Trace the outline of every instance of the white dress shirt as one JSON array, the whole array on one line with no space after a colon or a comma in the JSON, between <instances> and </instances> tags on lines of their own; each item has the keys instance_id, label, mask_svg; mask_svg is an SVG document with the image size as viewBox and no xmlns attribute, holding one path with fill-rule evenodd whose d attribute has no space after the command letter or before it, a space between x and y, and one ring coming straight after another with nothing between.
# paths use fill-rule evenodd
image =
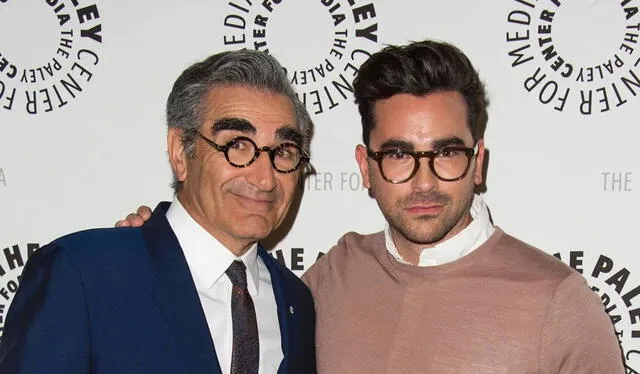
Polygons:
<instances>
[{"instance_id":1,"label":"white dress shirt","mask_svg":"<svg viewBox=\"0 0 640 374\"><path fill-rule=\"evenodd\" d=\"M495 226L491 222L487 206L481 196L476 194L474 197L470 211L472 222L457 234L450 238L432 247L423 249L420 255L418 266L435 266L440 265L454 261L470 253L477 248L487 240L495 230ZM393 241L388 222L384 230L385 236L385 242L387 251L398 261L402 263L408 264L399 253Z\"/></svg>"},{"instance_id":2,"label":"white dress shirt","mask_svg":"<svg viewBox=\"0 0 640 374\"><path fill-rule=\"evenodd\" d=\"M215 347L217 357L223 373L230 373L233 337L231 307L232 284L225 272L232 262L238 258L195 221L176 197L165 215L181 246L194 281ZM255 307L259 342L259 373L264 374L276 373L283 358L280 329L277 312L277 305L273 291L270 274L263 261L257 254L257 244L254 244L241 258L247 269L247 286Z\"/></svg>"}]
</instances>

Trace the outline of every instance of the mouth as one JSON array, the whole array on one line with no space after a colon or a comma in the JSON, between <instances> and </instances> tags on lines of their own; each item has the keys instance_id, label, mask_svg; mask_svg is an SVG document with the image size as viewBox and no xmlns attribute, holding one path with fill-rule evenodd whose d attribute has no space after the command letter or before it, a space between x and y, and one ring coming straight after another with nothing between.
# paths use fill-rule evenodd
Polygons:
<instances>
[{"instance_id":1,"label":"mouth","mask_svg":"<svg viewBox=\"0 0 640 374\"><path fill-rule=\"evenodd\" d=\"M426 216L424 215L431 216L435 216L441 213L443 209L444 205L434 204L417 204L407 207L405 210L413 215Z\"/></svg>"},{"instance_id":2,"label":"mouth","mask_svg":"<svg viewBox=\"0 0 640 374\"><path fill-rule=\"evenodd\" d=\"M275 201L275 199L267 197L248 196L234 193L233 195L236 197L240 205L246 208L253 209L265 210L270 209L272 205Z\"/></svg>"}]
</instances>

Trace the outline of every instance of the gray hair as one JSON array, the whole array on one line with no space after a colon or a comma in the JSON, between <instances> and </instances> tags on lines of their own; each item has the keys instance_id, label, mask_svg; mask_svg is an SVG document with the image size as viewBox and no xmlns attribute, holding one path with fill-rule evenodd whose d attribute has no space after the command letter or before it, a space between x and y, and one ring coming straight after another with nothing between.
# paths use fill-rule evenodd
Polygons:
<instances>
[{"instance_id":1,"label":"gray hair","mask_svg":"<svg viewBox=\"0 0 640 374\"><path fill-rule=\"evenodd\" d=\"M175 82L167 100L166 113L168 127L182 129L182 141L186 155L191 158L195 157L195 139L200 126L204 120L204 111L207 103L204 99L212 88L226 86L242 86L255 88L286 96L293 103L296 119L296 124L303 137L302 148L310 155L310 142L313 131L313 123L303 103L299 100L287 78L283 68L276 59L264 52L244 49L246 50L227 51L215 54L200 62L194 64L184 70ZM183 184L174 176L172 186L177 193Z\"/></svg>"}]
</instances>

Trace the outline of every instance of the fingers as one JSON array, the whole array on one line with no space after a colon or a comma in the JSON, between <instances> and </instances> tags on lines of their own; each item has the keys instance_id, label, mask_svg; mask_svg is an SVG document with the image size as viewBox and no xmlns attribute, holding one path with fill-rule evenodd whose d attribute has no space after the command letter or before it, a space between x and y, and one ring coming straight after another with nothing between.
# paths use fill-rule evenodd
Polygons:
<instances>
[{"instance_id":1,"label":"fingers","mask_svg":"<svg viewBox=\"0 0 640 374\"><path fill-rule=\"evenodd\" d=\"M115 227L129 227L130 225L128 221L124 220L120 220L115 223Z\"/></svg>"},{"instance_id":2,"label":"fingers","mask_svg":"<svg viewBox=\"0 0 640 374\"><path fill-rule=\"evenodd\" d=\"M143 225L145 221L149 220L152 214L152 211L150 207L142 205L137 209L136 213L131 213L126 216L124 220L119 220L115 223L115 227L138 227Z\"/></svg>"},{"instance_id":3,"label":"fingers","mask_svg":"<svg viewBox=\"0 0 640 374\"><path fill-rule=\"evenodd\" d=\"M143 205L139 207L136 212L139 217L144 221L146 221L151 217L152 211L150 207Z\"/></svg>"},{"instance_id":4,"label":"fingers","mask_svg":"<svg viewBox=\"0 0 640 374\"><path fill-rule=\"evenodd\" d=\"M126 218L122 220L118 220L115 224L115 227L138 227L142 225L145 221L141 216L135 213L130 213L130 214L126 216Z\"/></svg>"},{"instance_id":5,"label":"fingers","mask_svg":"<svg viewBox=\"0 0 640 374\"><path fill-rule=\"evenodd\" d=\"M129 225L133 227L137 227L142 226L144 222L143 218L139 215L135 213L130 213L132 214L127 215L126 220L129 224Z\"/></svg>"}]
</instances>

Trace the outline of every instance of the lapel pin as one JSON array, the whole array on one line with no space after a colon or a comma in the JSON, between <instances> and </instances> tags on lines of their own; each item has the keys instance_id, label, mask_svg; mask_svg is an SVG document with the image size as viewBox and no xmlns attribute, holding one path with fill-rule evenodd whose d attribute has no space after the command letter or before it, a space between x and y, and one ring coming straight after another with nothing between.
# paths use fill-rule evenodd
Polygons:
<instances>
[{"instance_id":1,"label":"lapel pin","mask_svg":"<svg viewBox=\"0 0 640 374\"><path fill-rule=\"evenodd\" d=\"M292 315L294 314L294 310L293 306L290 306L289 309L290 314Z\"/></svg>"}]
</instances>

